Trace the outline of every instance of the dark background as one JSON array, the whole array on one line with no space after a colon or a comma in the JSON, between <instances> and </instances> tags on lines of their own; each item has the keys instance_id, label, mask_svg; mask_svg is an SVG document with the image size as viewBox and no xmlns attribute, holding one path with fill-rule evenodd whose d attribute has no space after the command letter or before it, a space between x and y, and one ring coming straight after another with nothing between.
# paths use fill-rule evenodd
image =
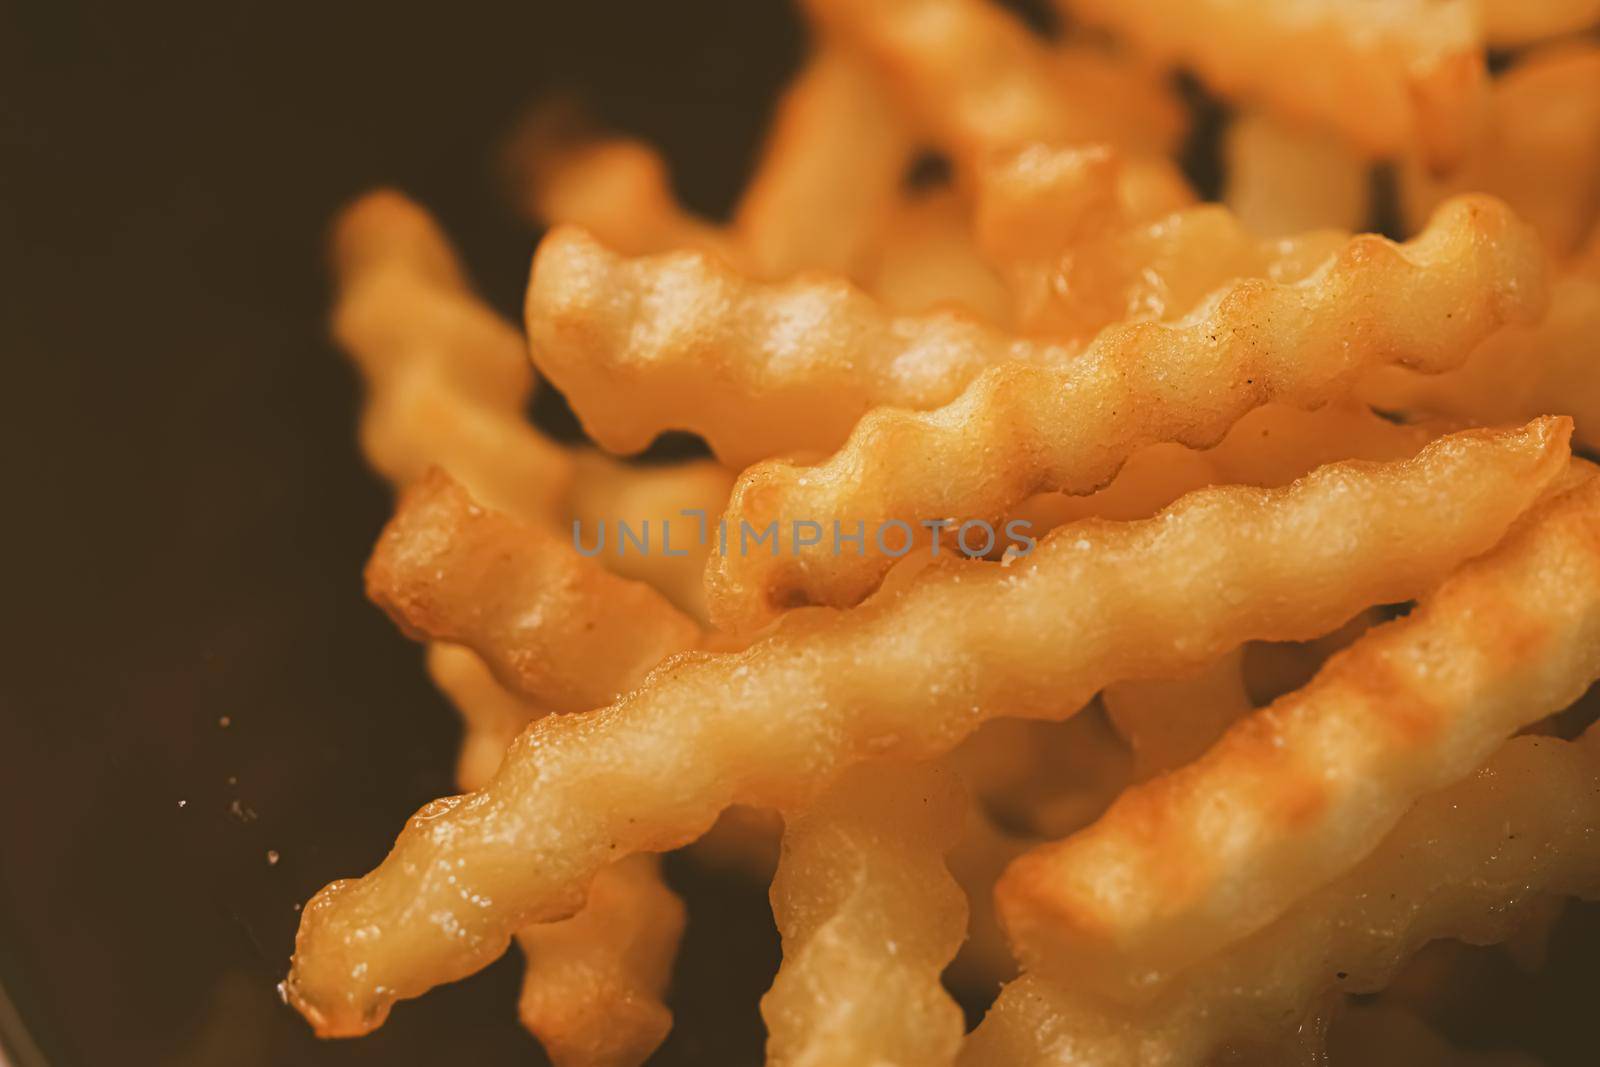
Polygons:
<instances>
[{"instance_id":1,"label":"dark background","mask_svg":"<svg viewBox=\"0 0 1600 1067\"><path fill-rule=\"evenodd\" d=\"M399 1006L383 1030L356 1042L320 1043L276 998L302 901L327 880L373 867L415 807L451 790L457 720L422 677L419 656L361 596L360 567L389 507L385 491L363 470L355 450L356 377L325 339L324 227L341 203L374 184L395 184L438 213L493 302L515 318L535 237L510 211L494 176L494 148L523 105L548 90L577 94L602 120L664 146L685 201L712 216L726 210L747 172L776 90L798 62L803 34L785 3L749 0L560 4L256 1L146 4L0 0L0 356L5 360L0 540L7 575L0 668L0 983L27 1024L25 1035L0 1001L0 1032L20 1067L41 1051L51 1064L531 1064L544 1060L513 1014L521 964L513 954L478 977ZM673 1000L679 1023L657 1063L759 1063L758 1000L777 958L762 891L675 864L668 873L689 896L691 921ZM1476 956L1452 968L1461 1001L1494 983L1497 1009L1456 1026L1479 1041L1530 1040L1556 1052L1554 1019L1579 1017L1594 982L1506 980L1503 963ZM1578 966L1599 941L1593 912L1570 919L1556 950Z\"/></svg>"}]
</instances>

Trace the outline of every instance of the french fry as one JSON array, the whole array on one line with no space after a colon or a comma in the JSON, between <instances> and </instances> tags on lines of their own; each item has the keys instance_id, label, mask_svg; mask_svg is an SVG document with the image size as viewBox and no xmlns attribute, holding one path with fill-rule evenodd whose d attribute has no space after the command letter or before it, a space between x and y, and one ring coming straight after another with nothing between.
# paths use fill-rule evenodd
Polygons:
<instances>
[{"instance_id":1,"label":"french fry","mask_svg":"<svg viewBox=\"0 0 1600 1067\"><path fill-rule=\"evenodd\" d=\"M1369 162L1350 152L1347 146L1324 130L1294 125L1258 109L1241 115L1229 125L1224 141L1227 181L1224 199L1228 207L1250 231L1265 237L1282 237L1317 229L1352 231L1364 227L1369 213Z\"/></svg>"},{"instance_id":2,"label":"french fry","mask_svg":"<svg viewBox=\"0 0 1600 1067\"><path fill-rule=\"evenodd\" d=\"M1213 445L1242 415L1268 401L1310 409L1346 396L1371 368L1397 362L1431 373L1459 367L1476 345L1508 323L1535 319L1544 308L1543 257L1536 238L1494 200L1467 198L1446 204L1423 235L1400 247L1372 234L1353 238L1328 264L1300 283L1288 285L1257 279L1235 283L1178 324L1130 323L1106 329L1085 350L1066 362L1038 350L983 372L948 406L923 412L883 407L862 419L841 451L819 464L771 460L746 469L736 484L725 518L729 529L793 531L797 522L814 522L824 530L865 531L867 544L835 553L830 538L777 555L732 551L714 556L706 576L712 618L729 630L755 629L785 608L802 604L849 605L868 595L894 560L888 539L875 537L893 520L911 526L911 548L930 545L928 521L995 521L1038 491L1088 493L1106 484L1134 451L1165 440L1198 448ZM969 350L953 344L950 363L966 357Z\"/></svg>"},{"instance_id":3,"label":"french fry","mask_svg":"<svg viewBox=\"0 0 1600 1067\"><path fill-rule=\"evenodd\" d=\"M1171 674L1212 660L1246 640L1302 640L1332 628L1365 606L1411 598L1493 543L1566 466L1566 420L1548 418L1511 432L1472 431L1441 439L1400 464L1332 464L1278 491L1228 487L1202 490L1148 521L1120 524L1089 521L1064 527L1011 567L947 558L853 613L822 610L794 614L772 634L736 654L689 653L665 662L638 688L593 713L540 718L514 743L496 777L476 793L434 801L410 820L384 864L363 878L332 883L305 906L286 995L322 1035L354 1035L379 1026L393 1002L473 972L503 952L515 928L573 914L596 870L633 852L675 849L703 833L734 802L793 809L814 797L851 765L875 758L927 759L945 753L986 719L1003 715L1063 719L1112 681ZM402 915L430 915L428 923L399 921Z\"/></svg>"},{"instance_id":4,"label":"french fry","mask_svg":"<svg viewBox=\"0 0 1600 1067\"><path fill-rule=\"evenodd\" d=\"M1502 197L1518 215L1537 230L1557 257L1570 256L1591 232L1600 216L1600 44L1584 42L1546 46L1522 57L1492 84L1481 141L1458 169L1443 177L1431 173L1423 159L1407 156L1399 172L1400 201L1409 227L1419 228L1439 203L1465 189Z\"/></svg>"},{"instance_id":5,"label":"french fry","mask_svg":"<svg viewBox=\"0 0 1600 1067\"><path fill-rule=\"evenodd\" d=\"M783 963L760 1008L768 1029L767 1062L775 1067L827 1067L851 1064L949 1064L955 1060L965 1030L961 1009L943 988L939 976L960 945L966 925L966 900L945 867L944 857L960 828L966 801L958 777L939 766L886 764L849 771L810 806L786 819L781 859L771 889L772 908L783 939Z\"/></svg>"},{"instance_id":6,"label":"french fry","mask_svg":"<svg viewBox=\"0 0 1600 1067\"><path fill-rule=\"evenodd\" d=\"M518 1012L525 1026L539 1039L555 1067L636 1067L644 1062L670 1031L672 1016L663 1001L686 918L683 902L661 882L657 856L634 854L600 871L593 880L585 907L569 919L523 927L515 936L528 961Z\"/></svg>"},{"instance_id":7,"label":"french fry","mask_svg":"<svg viewBox=\"0 0 1600 1067\"><path fill-rule=\"evenodd\" d=\"M1405 618L1376 628L1329 661L1309 685L1239 723L1197 763L1125 792L1093 827L1014 862L995 890L1003 918L1026 969L1071 976L1069 981L1122 1000L1149 998L1172 975L1271 923L1300 897L1342 874L1369 852L1416 798L1467 775L1511 733L1575 701L1600 673L1600 480L1586 474L1582 484L1538 508L1499 548L1453 575Z\"/></svg>"},{"instance_id":8,"label":"french fry","mask_svg":"<svg viewBox=\"0 0 1600 1067\"><path fill-rule=\"evenodd\" d=\"M367 593L409 636L467 646L480 656L500 683L538 706L554 711L576 711L607 703L637 683L661 658L694 646L701 636L697 626L648 586L613 576L583 557L571 543L541 526L483 508L445 474L435 471L406 492L367 564Z\"/></svg>"},{"instance_id":9,"label":"french fry","mask_svg":"<svg viewBox=\"0 0 1600 1067\"><path fill-rule=\"evenodd\" d=\"M1189 677L1121 682L1108 687L1101 697L1111 721L1134 752L1133 779L1139 782L1187 764L1197 758L1253 707L1246 691L1242 671L1242 649L1236 649Z\"/></svg>"},{"instance_id":10,"label":"french fry","mask_svg":"<svg viewBox=\"0 0 1600 1067\"><path fill-rule=\"evenodd\" d=\"M1580 31L1600 23L1600 0L1479 0L1485 33L1490 44L1501 47L1514 47L1542 39Z\"/></svg>"},{"instance_id":11,"label":"french fry","mask_svg":"<svg viewBox=\"0 0 1600 1067\"><path fill-rule=\"evenodd\" d=\"M1472 0L1414 1L1351 4L1342 0L1303 0L1289 6L1269 0L1198 0L1184 5L1155 0L1057 0L1067 16L1113 30L1158 61L1189 66L1217 93L1279 113L1287 120L1334 129L1360 153L1375 157L1395 156L1414 143L1435 169L1448 169L1463 157L1476 131L1486 79L1483 44Z\"/></svg>"},{"instance_id":12,"label":"french fry","mask_svg":"<svg viewBox=\"0 0 1600 1067\"><path fill-rule=\"evenodd\" d=\"M1297 903L1288 913L1253 936L1181 973L1148 1005L1112 1003L1030 973L1007 987L962 1051L961 1067L1015 1067L1090 1062L1100 1067L1199 1066L1227 1047L1240 1045L1279 1053L1271 1062L1290 1062L1299 1031L1317 1040L1340 994L1378 991L1416 950L1433 939L1454 937L1476 944L1495 943L1515 932L1530 908L1547 896L1600 896L1600 731L1592 730L1578 743L1526 736L1505 743L1479 771L1457 784L1422 798L1355 869ZM1311 1062L1321 1049L1298 1049Z\"/></svg>"}]
</instances>

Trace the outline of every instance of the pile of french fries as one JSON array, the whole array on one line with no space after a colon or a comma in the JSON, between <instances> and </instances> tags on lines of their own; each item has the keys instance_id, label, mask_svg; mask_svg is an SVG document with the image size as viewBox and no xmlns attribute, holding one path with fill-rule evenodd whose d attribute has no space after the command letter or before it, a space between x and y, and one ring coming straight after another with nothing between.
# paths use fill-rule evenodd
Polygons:
<instances>
[{"instance_id":1,"label":"pile of french fries","mask_svg":"<svg viewBox=\"0 0 1600 1067\"><path fill-rule=\"evenodd\" d=\"M485 967L516 941L527 958L521 1017L559 1067L642 1064L669 1032L668 986L686 915L656 856L685 847L767 877L784 959L762 1004L769 1063L812 1067L1066 1064L1167 1067L1251 1054L1268 1063L1325 1063L1330 1027L1353 1062L1469 1062L1399 1004L1348 1000L1382 990L1428 941L1538 939L1568 897L1600 897L1600 733L1576 705L1600 674L1600 476L1578 449L1600 446L1600 23L1596 0L1060 0L1064 30L1048 40L987 0L804 0L814 39L743 198L725 224L682 209L651 147L541 110L509 142L520 206L543 225L520 330L487 308L428 214L392 191L367 195L337 222L335 331L368 383L360 446L399 496L365 573L370 597L427 650L427 670L464 716L459 794L419 810L374 872L330 884L305 906L285 998L325 1037L368 1033L401 1001ZM1173 72L1187 70L1229 105L1223 202L1201 203L1174 159L1190 128ZM538 375L565 394L595 447L558 446L524 418ZM626 460L671 429L700 435L712 458L652 466ZM1376 167L1391 174L1405 241L1369 234ZM987 1014L969 1034L951 988L989 990ZM949 161L946 181L907 179L928 152Z\"/></svg>"}]
</instances>

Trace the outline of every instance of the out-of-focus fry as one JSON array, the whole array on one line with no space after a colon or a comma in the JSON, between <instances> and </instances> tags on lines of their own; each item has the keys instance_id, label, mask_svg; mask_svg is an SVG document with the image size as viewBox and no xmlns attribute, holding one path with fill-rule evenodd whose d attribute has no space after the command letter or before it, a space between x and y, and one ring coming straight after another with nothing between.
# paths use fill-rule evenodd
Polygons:
<instances>
[{"instance_id":1,"label":"out-of-focus fry","mask_svg":"<svg viewBox=\"0 0 1600 1067\"><path fill-rule=\"evenodd\" d=\"M1482 141L1458 169L1443 177L1432 175L1422 160L1409 157L1400 171L1400 199L1409 226L1419 228L1439 202L1466 189L1498 196L1542 235L1556 256L1570 255L1600 221L1600 44L1584 42L1549 46L1526 55L1493 83Z\"/></svg>"},{"instance_id":2,"label":"out-of-focus fry","mask_svg":"<svg viewBox=\"0 0 1600 1067\"><path fill-rule=\"evenodd\" d=\"M1003 326L1010 320L1012 299L1000 277L976 251L967 204L953 190L943 189L907 197L891 217L871 273L863 280L864 288L889 310L899 314L921 314L945 306L955 306L988 322Z\"/></svg>"},{"instance_id":3,"label":"out-of-focus fry","mask_svg":"<svg viewBox=\"0 0 1600 1067\"><path fill-rule=\"evenodd\" d=\"M1125 792L1092 828L1017 860L996 888L1003 916L1025 968L1046 970L1121 999L1149 998L1168 976L1272 922L1301 896L1341 874L1367 853L1418 796L1464 776L1512 732L1574 702L1600 673L1600 479L1587 475L1581 485L1536 509L1499 548L1455 573L1408 616L1375 629L1328 662L1311 684L1242 721L1197 763Z\"/></svg>"},{"instance_id":4,"label":"out-of-focus fry","mask_svg":"<svg viewBox=\"0 0 1600 1067\"><path fill-rule=\"evenodd\" d=\"M775 1067L838 1067L875 1064L938 1065L952 1063L959 1049L964 1029L962 1011L940 984L940 975L961 943L966 923L966 900L945 867L944 855L960 830L966 802L957 776L935 765L914 766L890 763L850 771L811 805L787 817L781 858L771 889L772 906L783 941L783 963L760 1008L768 1027L767 1062Z\"/></svg>"},{"instance_id":5,"label":"out-of-focus fry","mask_svg":"<svg viewBox=\"0 0 1600 1067\"><path fill-rule=\"evenodd\" d=\"M612 575L582 557L570 542L538 525L484 508L442 472L433 472L406 492L367 563L367 592L409 635L463 645L479 654L501 683L538 706L555 711L576 711L606 703L636 683L664 657L695 645L700 635L697 627L648 586Z\"/></svg>"},{"instance_id":6,"label":"out-of-focus fry","mask_svg":"<svg viewBox=\"0 0 1600 1067\"><path fill-rule=\"evenodd\" d=\"M1056 0L1067 15L1114 31L1159 61L1189 66L1216 92L1266 108L1291 121L1333 128L1364 155L1394 156L1417 144L1431 165L1444 170L1461 159L1476 132L1486 76L1482 41L1473 0L1297 0L1293 4L1272 0L1194 0L1180 5L1160 0Z\"/></svg>"},{"instance_id":7,"label":"out-of-focus fry","mask_svg":"<svg viewBox=\"0 0 1600 1067\"><path fill-rule=\"evenodd\" d=\"M1144 780L1194 761L1253 707L1244 686L1241 649L1236 649L1189 677L1121 682L1108 687L1101 697L1109 718L1134 751L1134 780Z\"/></svg>"},{"instance_id":8,"label":"out-of-focus fry","mask_svg":"<svg viewBox=\"0 0 1600 1067\"><path fill-rule=\"evenodd\" d=\"M565 106L537 110L508 145L507 155L517 195L528 214L544 225L577 225L629 255L646 255L687 247L709 253L756 277L777 279L804 269L822 269L857 278L869 269L915 145L905 124L866 65L839 48L818 48L779 101L766 147L729 226L717 226L679 207L664 160L652 148L632 139L603 136L586 129Z\"/></svg>"},{"instance_id":9,"label":"out-of-focus fry","mask_svg":"<svg viewBox=\"0 0 1600 1067\"><path fill-rule=\"evenodd\" d=\"M1060 143L1112 142L1142 153L1159 154L1174 147L1184 128L1183 111L1169 89L1147 72L1097 50L1082 46L1052 47L1037 38L1011 14L984 0L806 0L805 9L843 45L866 55L934 143L970 172L989 153L1037 141Z\"/></svg>"},{"instance_id":10,"label":"out-of-focus fry","mask_svg":"<svg viewBox=\"0 0 1600 1067\"><path fill-rule=\"evenodd\" d=\"M682 611L703 624L707 618L703 578L706 560L713 542L709 532L726 504L734 474L715 462L700 460L668 465L629 465L587 450L575 454L573 487L568 503L576 543L585 551L600 548L592 557L615 574L648 584Z\"/></svg>"},{"instance_id":11,"label":"out-of-focus fry","mask_svg":"<svg viewBox=\"0 0 1600 1067\"><path fill-rule=\"evenodd\" d=\"M923 412L882 407L863 418L840 451L816 465L774 459L747 469L735 485L726 516L730 529L790 531L798 521L867 532L861 549L836 551L830 538L780 555L731 552L713 557L706 576L712 617L729 630L752 629L795 604L853 605L873 589L895 558L873 536L892 520L911 526L911 545L929 545L929 520L994 521L1038 491L1090 492L1108 483L1133 452L1162 440L1200 448L1215 444L1245 413L1269 401L1310 409L1343 397L1371 368L1396 362L1434 373L1459 366L1478 343L1508 323L1535 319L1544 306L1543 257L1536 238L1495 200L1466 198L1447 204L1422 236L1400 247L1372 234L1354 238L1314 275L1292 286L1254 278L1234 284L1178 324L1137 322L1108 328L1070 361L1014 340L1013 361L990 368L945 407ZM941 354L900 342L901 349L946 364L971 357L967 333Z\"/></svg>"},{"instance_id":12,"label":"out-of-focus fry","mask_svg":"<svg viewBox=\"0 0 1600 1067\"><path fill-rule=\"evenodd\" d=\"M639 1067L671 1030L672 1015L663 1000L686 919L683 902L661 880L656 855L632 855L600 871L592 882L585 907L570 918L522 928L515 936L528 962L518 1009L523 1024L538 1038L555 1067Z\"/></svg>"},{"instance_id":13,"label":"out-of-focus fry","mask_svg":"<svg viewBox=\"0 0 1600 1067\"><path fill-rule=\"evenodd\" d=\"M1230 1045L1277 1051L1275 1062L1289 1062L1300 1032L1318 1038L1340 994L1380 990L1406 959L1430 940L1453 937L1480 944L1501 941L1520 925L1528 908L1547 895L1600 896L1600 731L1591 730L1579 743L1524 736L1506 743L1481 769L1463 781L1421 799L1355 869L1300 901L1281 918L1234 946L1176 975L1149 1004L1135 1006L1106 1001L1032 973L1008 986L963 1049L962 1067L1028 1067L1047 1064L1092 1063L1098 1067L1199 1066ZM1319 1048L1298 1050L1311 1063Z\"/></svg>"},{"instance_id":14,"label":"out-of-focus fry","mask_svg":"<svg viewBox=\"0 0 1600 1067\"><path fill-rule=\"evenodd\" d=\"M1478 0L1486 37L1490 44L1499 47L1512 47L1543 39L1580 31L1600 23L1600 0Z\"/></svg>"},{"instance_id":15,"label":"out-of-focus fry","mask_svg":"<svg viewBox=\"0 0 1600 1067\"><path fill-rule=\"evenodd\" d=\"M495 779L477 793L434 801L410 820L384 864L361 879L334 882L305 905L286 994L321 1034L351 1036L379 1026L393 1002L470 973L502 953L514 928L572 914L597 869L632 852L674 849L702 834L729 803L801 806L853 764L876 758L928 759L948 751L986 719L1001 716L1066 718L1107 683L1175 673L1213 659L1246 640L1302 640L1332 628L1365 606L1411 598L1493 543L1566 465L1566 420L1548 419L1511 432L1472 431L1443 438L1401 464L1332 464L1281 490L1217 487L1196 492L1149 521L1121 524L1090 521L1064 527L1012 566L944 558L904 586L852 611L794 612L774 633L736 654L691 653L671 660L618 702L585 715L542 717L515 742ZM394 921L400 913L429 915L429 923Z\"/></svg>"},{"instance_id":16,"label":"out-of-focus fry","mask_svg":"<svg viewBox=\"0 0 1600 1067\"><path fill-rule=\"evenodd\" d=\"M334 314L334 334L361 369L369 390L361 427L362 449L375 468L397 488L413 482L432 466L442 466L485 502L528 519L547 518L566 489L571 471L565 454L523 421L522 412L534 384L522 336L468 290L463 269L435 224L419 207L394 192L371 193L346 209L335 226L333 256L341 293Z\"/></svg>"},{"instance_id":17,"label":"out-of-focus fry","mask_svg":"<svg viewBox=\"0 0 1600 1067\"><path fill-rule=\"evenodd\" d=\"M433 642L427 649L427 667L430 678L461 714L464 725L464 737L457 765L457 783L462 790L470 791L484 786L497 770L510 743L543 709L507 689L498 682L480 657L465 647Z\"/></svg>"},{"instance_id":18,"label":"out-of-focus fry","mask_svg":"<svg viewBox=\"0 0 1600 1067\"><path fill-rule=\"evenodd\" d=\"M1248 229L1263 237L1281 237L1316 229L1358 230L1366 223L1369 211L1369 164L1325 130L1294 125L1263 111L1252 111L1235 118L1226 132L1224 146L1227 180L1224 202Z\"/></svg>"},{"instance_id":19,"label":"out-of-focus fry","mask_svg":"<svg viewBox=\"0 0 1600 1067\"><path fill-rule=\"evenodd\" d=\"M1355 641L1368 629L1384 620L1383 609L1373 608L1360 613L1333 631L1310 641L1281 643L1256 643L1243 648L1242 672L1247 692L1252 705L1263 706L1309 683L1329 657Z\"/></svg>"},{"instance_id":20,"label":"out-of-focus fry","mask_svg":"<svg viewBox=\"0 0 1600 1067\"><path fill-rule=\"evenodd\" d=\"M1516 1052L1467 1050L1454 1046L1415 1015L1403 1009L1380 1001L1376 1003L1351 1003L1332 1022L1327 1038L1328 1061L1332 1067L1540 1067L1540 1060Z\"/></svg>"}]
</instances>

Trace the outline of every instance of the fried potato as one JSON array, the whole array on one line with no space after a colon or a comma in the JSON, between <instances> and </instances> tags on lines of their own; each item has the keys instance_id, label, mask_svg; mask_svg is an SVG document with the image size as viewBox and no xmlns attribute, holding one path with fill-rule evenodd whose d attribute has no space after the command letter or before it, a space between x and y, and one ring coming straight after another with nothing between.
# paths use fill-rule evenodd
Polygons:
<instances>
[{"instance_id":1,"label":"fried potato","mask_svg":"<svg viewBox=\"0 0 1600 1067\"><path fill-rule=\"evenodd\" d=\"M1101 698L1110 720L1132 748L1134 756L1133 778L1141 781L1185 765L1199 757L1236 722L1253 709L1244 684L1241 649L1235 649L1190 677L1121 682L1107 687Z\"/></svg>"},{"instance_id":2,"label":"fried potato","mask_svg":"<svg viewBox=\"0 0 1600 1067\"><path fill-rule=\"evenodd\" d=\"M1379 990L1415 951L1430 940L1452 937L1479 944L1498 942L1518 928L1527 909L1548 895L1600 896L1600 731L1591 730L1579 743L1526 736L1507 742L1479 771L1454 785L1420 799L1356 868L1296 903L1286 914L1250 937L1178 974L1145 1006L1109 1002L1030 973L1007 987L962 1051L961 1067L1028 1067L1035 1064L1092 1063L1098 1067L1199 1066L1229 1046L1277 1050L1276 1062L1288 1062L1299 1032L1317 1039L1341 994ZM1320 1049L1303 1049L1308 1063Z\"/></svg>"},{"instance_id":3,"label":"fried potato","mask_svg":"<svg viewBox=\"0 0 1600 1067\"><path fill-rule=\"evenodd\" d=\"M1169 89L1147 72L1105 52L1086 46L1049 46L1007 12L982 0L805 0L805 10L844 47L857 49L875 68L929 138L969 173L987 154L1036 141L1062 143L1111 142L1145 154L1158 154L1174 148L1185 124L1182 108Z\"/></svg>"},{"instance_id":4,"label":"fried potato","mask_svg":"<svg viewBox=\"0 0 1600 1067\"><path fill-rule=\"evenodd\" d=\"M1423 236L1399 247L1375 235L1356 236L1319 270L1297 285L1249 279L1228 287L1180 323L1130 323L1109 328L1070 361L1021 341L1012 341L1012 361L989 368L947 406L924 412L882 407L863 418L840 451L817 465L775 459L749 468L735 486L725 518L730 529L792 529L797 521L879 532L890 519L918 525L930 520L993 521L1041 490L1088 493L1106 484L1134 451L1163 440L1200 448L1215 444L1246 412L1269 401L1310 409L1343 397L1373 367L1397 362L1433 373L1460 366L1474 346L1508 323L1533 320L1544 308L1543 257L1536 238L1496 201L1467 197L1444 206ZM852 605L874 589L894 558L874 543L835 554L827 540L780 555L732 552L713 557L706 577L712 618L729 630L754 629L796 604ZM899 342L921 358L953 363L971 359L967 332L942 355ZM929 545L928 528L913 526L913 545Z\"/></svg>"},{"instance_id":5,"label":"fried potato","mask_svg":"<svg viewBox=\"0 0 1600 1067\"><path fill-rule=\"evenodd\" d=\"M566 920L526 926L515 937L528 962L518 1012L524 1026L538 1038L555 1067L636 1067L644 1062L670 1031L673 1016L663 1001L686 918L683 902L661 882L656 856L640 854L627 857L596 874L584 909Z\"/></svg>"},{"instance_id":6,"label":"fried potato","mask_svg":"<svg viewBox=\"0 0 1600 1067\"><path fill-rule=\"evenodd\" d=\"M1492 84L1482 140L1459 168L1445 177L1434 176L1420 158L1406 157L1399 175L1400 202L1408 225L1417 229L1440 202L1466 189L1502 197L1518 215L1538 230L1556 256L1569 256L1600 221L1600 44L1585 42L1544 47L1521 58Z\"/></svg>"},{"instance_id":7,"label":"fried potato","mask_svg":"<svg viewBox=\"0 0 1600 1067\"><path fill-rule=\"evenodd\" d=\"M767 1063L776 1067L831 1067L856 1064L913 1064L930 1067L954 1062L965 1029L961 1009L940 984L940 975L962 941L966 923L966 901L943 860L960 828L966 802L958 777L944 768L888 763L849 771L814 803L787 817L781 859L771 889L772 908L783 940L783 962L771 990L762 998L761 1013L768 1027Z\"/></svg>"},{"instance_id":8,"label":"fried potato","mask_svg":"<svg viewBox=\"0 0 1600 1067\"><path fill-rule=\"evenodd\" d=\"M890 312L919 315L946 306L958 308L986 322L1002 326L1010 321L1012 298L1001 278L977 251L966 201L952 189L940 189L904 198L891 216L873 267L862 286Z\"/></svg>"},{"instance_id":9,"label":"fried potato","mask_svg":"<svg viewBox=\"0 0 1600 1067\"><path fill-rule=\"evenodd\" d=\"M1067 976L1075 984L1124 1000L1148 998L1173 974L1272 922L1303 896L1359 862L1417 797L1463 777L1514 731L1574 702L1600 673L1600 481L1586 473L1583 484L1538 508L1499 548L1452 575L1407 617L1376 628L1329 661L1310 684L1240 723L1197 763L1124 793L1092 828L1017 860L995 889L1003 918L1025 968Z\"/></svg>"},{"instance_id":10,"label":"fried potato","mask_svg":"<svg viewBox=\"0 0 1600 1067\"><path fill-rule=\"evenodd\" d=\"M434 801L411 819L384 864L363 878L332 883L305 906L286 996L324 1035L356 1035L380 1025L392 1002L473 972L503 952L513 929L573 913L596 870L630 853L676 848L699 836L733 802L793 809L814 797L849 766L873 758L927 759L948 751L983 721L1000 715L1066 718L1103 686L1124 679L1167 675L1214 659L1245 640L1302 640L1329 630L1365 606L1413 597L1495 541L1566 465L1567 422L1548 418L1511 432L1472 431L1441 439L1401 464L1332 464L1278 491L1223 486L1191 494L1159 516L1137 523L1084 522L1061 528L1012 566L946 558L852 613L822 610L792 614L774 633L736 654L689 653L666 661L638 688L594 713L537 720L513 745L496 777L477 793Z\"/></svg>"},{"instance_id":11,"label":"fried potato","mask_svg":"<svg viewBox=\"0 0 1600 1067\"><path fill-rule=\"evenodd\" d=\"M1191 67L1216 93L1270 110L1287 120L1334 129L1361 153L1375 157L1395 156L1415 144L1435 169L1446 169L1462 159L1475 131L1486 78L1483 45L1472 0L1299 0L1288 4L1272 0L1195 0L1181 5L1157 0L1056 0L1068 16L1112 30L1159 61Z\"/></svg>"},{"instance_id":12,"label":"fried potato","mask_svg":"<svg viewBox=\"0 0 1600 1067\"><path fill-rule=\"evenodd\" d=\"M1314 229L1357 230L1364 226L1369 215L1369 162L1351 152L1345 144L1324 130L1292 124L1264 111L1249 111L1236 118L1228 127L1224 141L1227 180L1224 201L1245 227L1263 237L1285 237Z\"/></svg>"},{"instance_id":13,"label":"fried potato","mask_svg":"<svg viewBox=\"0 0 1600 1067\"><path fill-rule=\"evenodd\" d=\"M633 686L664 656L692 647L701 638L697 626L648 586L612 575L581 556L570 542L538 525L484 508L446 475L436 470L406 492L368 562L366 576L368 595L411 637L467 646L480 656L500 683L536 705L554 711L578 711L606 703Z\"/></svg>"},{"instance_id":14,"label":"fried potato","mask_svg":"<svg viewBox=\"0 0 1600 1067\"><path fill-rule=\"evenodd\" d=\"M567 487L571 472L564 452L526 424L521 415L534 384L522 336L469 291L462 267L433 221L417 206L394 192L377 192L364 197L342 213L334 232L334 263L341 293L334 314L334 335L355 360L366 381L368 394L361 426L362 448L371 464L397 488L412 483L433 466L442 466L491 506L534 520L549 517Z\"/></svg>"},{"instance_id":15,"label":"fried potato","mask_svg":"<svg viewBox=\"0 0 1600 1067\"><path fill-rule=\"evenodd\" d=\"M484 785L498 769L507 748L529 723L544 713L544 709L510 691L500 684L480 657L465 647L443 643L430 643L426 653L427 670L435 685L461 714L464 727L464 738L458 758L456 780L461 789L471 791Z\"/></svg>"}]
</instances>

